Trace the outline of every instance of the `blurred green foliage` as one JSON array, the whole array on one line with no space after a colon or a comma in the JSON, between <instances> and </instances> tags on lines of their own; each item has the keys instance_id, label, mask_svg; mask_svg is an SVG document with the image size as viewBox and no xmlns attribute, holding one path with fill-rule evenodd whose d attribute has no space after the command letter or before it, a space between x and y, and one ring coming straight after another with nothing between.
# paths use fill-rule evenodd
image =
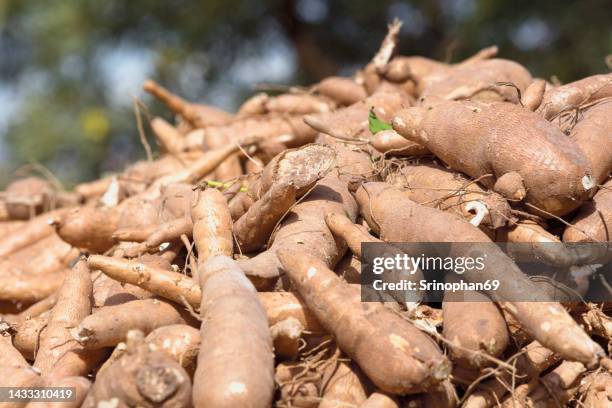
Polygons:
<instances>
[{"instance_id":1,"label":"blurred green foliage","mask_svg":"<svg viewBox=\"0 0 612 408\"><path fill-rule=\"evenodd\" d=\"M534 75L546 77L554 75L564 82L608 70L603 60L612 50L612 4L605 0L561 1L551 2L487 0L376 1L358 0L271 0L267 1L227 0L176 0L169 2L134 0L60 0L54 1L0 0L0 186L4 185L20 165L30 162L41 162L68 184L94 178L104 172L115 170L143 155L138 139L133 110L133 97L142 98L154 114L168 116L168 112L139 91L139 85L149 76L187 98L234 109L253 89L253 82L307 84L332 73L351 74L372 56L386 31L386 24L396 16L404 21L400 45L402 54L418 54L445 60L459 60L487 45L498 44L503 57L514 59L528 67Z\"/></svg>"}]
</instances>

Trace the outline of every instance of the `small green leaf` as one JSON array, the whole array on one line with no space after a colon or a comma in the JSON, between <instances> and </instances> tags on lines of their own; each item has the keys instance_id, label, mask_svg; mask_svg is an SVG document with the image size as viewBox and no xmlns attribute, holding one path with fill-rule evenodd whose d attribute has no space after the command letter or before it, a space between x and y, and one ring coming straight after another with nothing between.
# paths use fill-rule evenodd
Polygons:
<instances>
[{"instance_id":1,"label":"small green leaf","mask_svg":"<svg viewBox=\"0 0 612 408\"><path fill-rule=\"evenodd\" d=\"M391 125L379 119L374 111L374 108L370 108L368 119L369 125L369 129L372 134L375 134L379 132L384 130L388 130L393 129Z\"/></svg>"}]
</instances>

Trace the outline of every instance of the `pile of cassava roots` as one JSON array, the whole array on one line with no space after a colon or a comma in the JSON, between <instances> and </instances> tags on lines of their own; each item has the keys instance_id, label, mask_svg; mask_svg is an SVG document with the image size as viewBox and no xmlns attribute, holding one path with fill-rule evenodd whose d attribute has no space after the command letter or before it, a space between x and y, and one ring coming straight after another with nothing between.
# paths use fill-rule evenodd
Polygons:
<instances>
[{"instance_id":1,"label":"pile of cassava roots","mask_svg":"<svg viewBox=\"0 0 612 408\"><path fill-rule=\"evenodd\" d=\"M149 158L68 191L49 174L16 177L0 195L0 387L71 387L73 399L62 402L1 402L0 406L113 407L469 407L612 407L612 258L606 246L577 251L573 243L609 243L612 226L612 74L604 73L566 84L535 78L519 63L497 57L497 47L486 48L466 60L448 64L423 57L397 55L398 22L394 21L374 58L352 77L329 77L309 87L287 87L284 93L257 93L245 101L235 113L188 101L150 80L143 89L164 104L175 117L173 123L155 116L141 103L144 119L140 139L155 138L158 149L147 148ZM467 280L497 279L514 283L505 289L472 293L471 301L458 301L448 292L442 302L388 300L363 303L360 284L362 243L398 243L471 243L453 249L455 256L482 242L525 243L520 260L541 259L556 272L540 279L527 276L516 259L500 252L493 267L461 277ZM593 290L607 291L609 302L589 302L582 299ZM562 285L573 295L561 303L546 294Z\"/></svg>"}]
</instances>

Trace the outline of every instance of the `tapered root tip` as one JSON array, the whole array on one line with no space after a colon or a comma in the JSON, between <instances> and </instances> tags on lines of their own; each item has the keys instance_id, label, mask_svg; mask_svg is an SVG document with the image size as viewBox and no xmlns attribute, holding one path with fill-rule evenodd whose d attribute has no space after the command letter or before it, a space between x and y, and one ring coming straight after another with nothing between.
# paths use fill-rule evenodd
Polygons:
<instances>
[{"instance_id":1,"label":"tapered root tip","mask_svg":"<svg viewBox=\"0 0 612 408\"><path fill-rule=\"evenodd\" d=\"M157 91L158 85L155 81L149 79L145 81L143 85L143 90L148 93L154 93L156 89Z\"/></svg>"}]
</instances>

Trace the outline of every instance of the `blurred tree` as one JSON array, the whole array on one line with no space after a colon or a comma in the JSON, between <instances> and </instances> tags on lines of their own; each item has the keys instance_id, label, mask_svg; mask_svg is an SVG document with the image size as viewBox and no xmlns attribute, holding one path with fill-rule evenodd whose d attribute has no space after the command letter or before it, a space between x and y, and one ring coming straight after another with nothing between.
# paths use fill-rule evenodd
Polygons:
<instances>
[{"instance_id":1,"label":"blurred tree","mask_svg":"<svg viewBox=\"0 0 612 408\"><path fill-rule=\"evenodd\" d=\"M41 162L69 184L120 168L144 153L138 142L133 110L133 97L141 97L154 113L167 116L167 111L140 93L140 84L150 76L184 97L232 109L253 90L252 83L306 84L333 73L350 75L372 56L385 32L387 23L396 16L404 21L399 51L404 54L418 54L446 60L458 60L491 43L499 45L502 56L520 61L538 76L556 75L563 82L607 70L603 58L612 51L612 4L607 0L541 2L490 0L371 1L361 0L273 0L256 2L244 0L175 0L171 2L100 0L72 0L42 1L0 0L0 186L7 182L19 165L32 161Z\"/></svg>"}]
</instances>

